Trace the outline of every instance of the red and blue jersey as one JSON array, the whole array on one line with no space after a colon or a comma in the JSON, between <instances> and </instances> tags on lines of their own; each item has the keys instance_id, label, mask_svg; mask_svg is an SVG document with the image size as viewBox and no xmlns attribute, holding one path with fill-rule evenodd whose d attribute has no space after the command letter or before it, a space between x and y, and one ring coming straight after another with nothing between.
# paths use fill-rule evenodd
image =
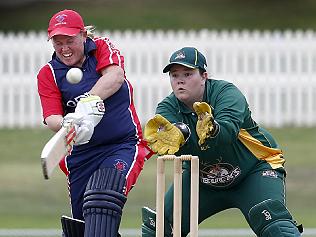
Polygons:
<instances>
[{"instance_id":1,"label":"red and blue jersey","mask_svg":"<svg viewBox=\"0 0 316 237\"><path fill-rule=\"evenodd\" d=\"M95 170L104 167L112 167L124 173L126 177L126 185L125 193L127 194L135 183L143 167L145 158L148 153L148 149L145 143L142 139L142 133L141 126L135 108L133 100L133 89L129 81L125 78L124 82L118 91L108 98L104 100L105 108L105 113L102 119L95 128L93 135L89 143L74 147L70 155L66 157L60 165L62 169L68 176L73 214L75 218L82 218L81 207L84 188L89 178ZM82 66L83 76L82 80L77 84L70 84L66 79L66 74L70 67L61 62L54 52L51 60L40 70L37 77L38 81L38 90L42 106L44 120L51 115L64 115L74 111L78 101L88 93L101 76L101 71L109 65L119 65L124 71L124 58L111 42L106 38L99 37L93 39L87 38L84 46L85 60Z\"/></svg>"},{"instance_id":2,"label":"red and blue jersey","mask_svg":"<svg viewBox=\"0 0 316 237\"><path fill-rule=\"evenodd\" d=\"M77 84L70 84L66 79L66 74L70 67L61 62L54 53L50 62L41 69L38 75L38 90L40 95L42 106L44 119L51 115L64 115L70 112L74 112L77 103L81 97L85 97L90 90L101 76L101 70L110 65L114 64L120 66L124 71L124 59L119 50L106 38L97 38L93 39L87 38L85 45L85 51L86 59L82 65L83 77L81 81ZM84 148L101 144L114 144L123 142L124 140L137 139L142 137L140 123L136 113L133 101L133 89L130 83L125 79L123 84L117 92L104 101L106 110L105 115L95 129L95 131L89 143L80 147Z\"/></svg>"}]
</instances>

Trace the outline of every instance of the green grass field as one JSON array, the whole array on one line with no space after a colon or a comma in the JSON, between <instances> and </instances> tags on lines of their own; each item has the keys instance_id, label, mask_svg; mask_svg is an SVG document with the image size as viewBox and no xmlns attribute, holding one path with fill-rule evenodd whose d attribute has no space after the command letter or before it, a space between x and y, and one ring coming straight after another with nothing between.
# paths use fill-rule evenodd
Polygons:
<instances>
[{"instance_id":1,"label":"green grass field","mask_svg":"<svg viewBox=\"0 0 316 237\"><path fill-rule=\"evenodd\" d=\"M61 214L69 214L68 201L68 192L64 175L57 169L52 180L44 180L42 176L39 157L42 147L50 137L52 133L44 129L24 129L20 130L0 129L0 137L1 164L0 169L0 185L1 189L0 196L1 203L0 208L0 228L59 228L59 218ZM287 128L271 130L283 148L287 159L287 168L288 172L287 183L287 194L288 206L299 222L303 223L305 227L316 227L316 219L315 215L316 205L315 199L316 195L316 171L315 153L316 135L316 127L312 128ZM137 228L141 225L140 216L140 209L144 204L154 208L155 190L155 160L151 159L147 162L136 187L131 191L125 210L122 222L122 228ZM247 224L237 210L229 210L215 216L203 223L200 228L246 228Z\"/></svg>"}]
</instances>

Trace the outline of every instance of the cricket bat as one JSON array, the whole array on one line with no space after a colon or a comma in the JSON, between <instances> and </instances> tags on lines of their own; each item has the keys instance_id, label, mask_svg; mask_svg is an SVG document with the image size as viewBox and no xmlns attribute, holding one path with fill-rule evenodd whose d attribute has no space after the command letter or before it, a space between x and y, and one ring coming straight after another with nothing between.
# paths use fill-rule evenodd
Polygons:
<instances>
[{"instance_id":1,"label":"cricket bat","mask_svg":"<svg viewBox=\"0 0 316 237\"><path fill-rule=\"evenodd\" d=\"M41 153L41 162L43 174L45 179L49 179L51 176L56 166L58 166L60 161L67 155L68 155L71 150L74 143L74 139L76 136L75 126L71 123L69 123L69 125L65 127L63 127L46 143Z\"/></svg>"}]
</instances>

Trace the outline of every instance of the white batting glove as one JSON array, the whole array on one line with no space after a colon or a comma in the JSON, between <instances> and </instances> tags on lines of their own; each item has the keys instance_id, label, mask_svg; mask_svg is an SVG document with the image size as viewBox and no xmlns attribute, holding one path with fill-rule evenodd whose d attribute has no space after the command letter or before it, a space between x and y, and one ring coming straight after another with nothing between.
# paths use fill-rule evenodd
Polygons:
<instances>
[{"instance_id":1,"label":"white batting glove","mask_svg":"<svg viewBox=\"0 0 316 237\"><path fill-rule=\"evenodd\" d=\"M99 123L103 116L105 111L104 103L99 96L89 96L81 99L78 103L74 113L70 113L65 116L62 122L62 126L66 127L71 123L73 123L75 127L76 132L76 136L74 142L75 145L80 145L85 144L89 142L92 136L94 131L94 127Z\"/></svg>"},{"instance_id":2,"label":"white batting glove","mask_svg":"<svg viewBox=\"0 0 316 237\"><path fill-rule=\"evenodd\" d=\"M76 135L74 139L74 144L76 145L80 145L85 144L89 142L93 134L94 130L94 124L89 120L84 119L84 115L74 112L76 113L69 113L64 117L62 122L62 126L67 128L70 125L74 125L76 133Z\"/></svg>"},{"instance_id":3,"label":"white batting glove","mask_svg":"<svg viewBox=\"0 0 316 237\"><path fill-rule=\"evenodd\" d=\"M91 121L83 119L80 124L80 125L75 124L76 136L74 143L76 145L81 145L85 144L89 142L93 134L94 130L94 125Z\"/></svg>"},{"instance_id":4,"label":"white batting glove","mask_svg":"<svg viewBox=\"0 0 316 237\"><path fill-rule=\"evenodd\" d=\"M85 117L81 114L77 113L68 113L63 119L61 123L61 126L67 128L69 125L73 124L75 124L79 125L83 119Z\"/></svg>"},{"instance_id":5,"label":"white batting glove","mask_svg":"<svg viewBox=\"0 0 316 237\"><path fill-rule=\"evenodd\" d=\"M87 120L91 121L94 126L95 127L101 120L105 112L105 107L103 101L99 96L91 95L90 96L83 98L81 98L76 107L75 112L76 113L83 115L85 120Z\"/></svg>"}]
</instances>

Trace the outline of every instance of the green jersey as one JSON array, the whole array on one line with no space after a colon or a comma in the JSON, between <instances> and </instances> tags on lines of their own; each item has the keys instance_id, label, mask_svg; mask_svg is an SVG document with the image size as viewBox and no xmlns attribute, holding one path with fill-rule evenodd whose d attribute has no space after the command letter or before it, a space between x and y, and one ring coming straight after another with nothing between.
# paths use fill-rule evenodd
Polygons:
<instances>
[{"instance_id":1,"label":"green jersey","mask_svg":"<svg viewBox=\"0 0 316 237\"><path fill-rule=\"evenodd\" d=\"M219 125L219 133L214 137L208 138L206 142L206 149L202 150L198 144L198 138L195 127L198 119L196 113L175 97L173 92L157 105L156 113L162 115L172 123L178 122L182 122L188 125L191 131L191 135L188 141L179 150L175 155L190 154L199 156L200 160L200 178L201 182L213 188L229 188L234 186L250 174L258 170L283 169L284 159L281 151L270 133L261 127L252 119L250 110L245 97L236 86L226 81L210 79L206 81L203 101L209 104L213 109L213 115L215 120Z\"/></svg>"}]
</instances>

